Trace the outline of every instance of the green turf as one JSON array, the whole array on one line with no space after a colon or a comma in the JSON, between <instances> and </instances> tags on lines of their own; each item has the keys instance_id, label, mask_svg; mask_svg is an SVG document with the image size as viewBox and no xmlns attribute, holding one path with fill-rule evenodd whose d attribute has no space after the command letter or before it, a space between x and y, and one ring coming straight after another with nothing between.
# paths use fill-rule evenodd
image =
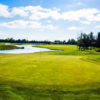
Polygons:
<instances>
[{"instance_id":1,"label":"green turf","mask_svg":"<svg viewBox=\"0 0 100 100\"><path fill-rule=\"evenodd\" d=\"M5 50L14 49L18 49L22 47L17 47L17 46L10 44L12 45L5 45L5 43L0 43L0 50Z\"/></svg>"},{"instance_id":2,"label":"green turf","mask_svg":"<svg viewBox=\"0 0 100 100\"><path fill-rule=\"evenodd\" d=\"M64 50L62 51L49 51L25 54L0 54L0 99L3 100L99 100L100 98L100 53L93 50L91 51L78 51L78 47L74 45L43 45L39 46L38 44L38 47L43 47L53 49Z\"/></svg>"}]
</instances>

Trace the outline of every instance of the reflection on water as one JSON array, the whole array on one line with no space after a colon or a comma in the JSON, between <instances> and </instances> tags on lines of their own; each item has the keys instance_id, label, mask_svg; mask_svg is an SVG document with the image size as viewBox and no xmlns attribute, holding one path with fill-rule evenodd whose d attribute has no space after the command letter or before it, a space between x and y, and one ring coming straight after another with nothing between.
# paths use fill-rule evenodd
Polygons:
<instances>
[{"instance_id":1,"label":"reflection on water","mask_svg":"<svg viewBox=\"0 0 100 100\"><path fill-rule=\"evenodd\" d=\"M16 53L14 54L21 53L31 53L43 51L55 51L53 50L52 50L45 48L32 47L32 45L15 45L19 47L24 47L24 49L19 49L5 50L0 50L0 53Z\"/></svg>"}]
</instances>

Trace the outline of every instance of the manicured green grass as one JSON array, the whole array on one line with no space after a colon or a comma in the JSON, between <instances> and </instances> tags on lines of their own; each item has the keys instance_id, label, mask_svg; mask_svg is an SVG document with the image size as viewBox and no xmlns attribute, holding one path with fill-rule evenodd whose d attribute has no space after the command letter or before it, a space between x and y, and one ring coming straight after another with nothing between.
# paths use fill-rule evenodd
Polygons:
<instances>
[{"instance_id":1,"label":"manicured green grass","mask_svg":"<svg viewBox=\"0 0 100 100\"><path fill-rule=\"evenodd\" d=\"M86 59L92 60L98 62L100 62L100 52L96 52L95 50L91 50L79 51L78 46L74 45L37 45L34 47L39 47L52 49L57 50L63 50L61 51L52 51L48 52L50 51L41 52L41 54L45 54L54 55L64 55L69 56L67 55L72 55L77 56L75 55L80 56L85 56L88 58Z\"/></svg>"},{"instance_id":2,"label":"manicured green grass","mask_svg":"<svg viewBox=\"0 0 100 100\"><path fill-rule=\"evenodd\" d=\"M99 100L100 98L100 60L99 62L100 57L100 53L93 50L91 51L78 51L78 47L74 45L43 45L39 46L38 44L38 47L43 47L53 49L64 50L62 51L49 51L33 53L25 54L0 54L0 99L7 100Z\"/></svg>"}]
</instances>

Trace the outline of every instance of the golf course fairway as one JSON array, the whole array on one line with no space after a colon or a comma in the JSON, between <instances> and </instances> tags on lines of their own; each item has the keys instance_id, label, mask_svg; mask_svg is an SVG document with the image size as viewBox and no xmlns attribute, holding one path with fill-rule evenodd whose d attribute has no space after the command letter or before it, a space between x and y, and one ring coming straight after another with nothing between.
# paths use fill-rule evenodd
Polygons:
<instances>
[{"instance_id":1,"label":"golf course fairway","mask_svg":"<svg viewBox=\"0 0 100 100\"><path fill-rule=\"evenodd\" d=\"M77 46L73 45L43 45L37 47L43 47L53 49L58 49L63 51L49 51L25 54L0 54L0 100L96 100L100 99L100 63L99 61L100 57L100 53L92 50L90 51L78 51L78 50Z\"/></svg>"}]
</instances>

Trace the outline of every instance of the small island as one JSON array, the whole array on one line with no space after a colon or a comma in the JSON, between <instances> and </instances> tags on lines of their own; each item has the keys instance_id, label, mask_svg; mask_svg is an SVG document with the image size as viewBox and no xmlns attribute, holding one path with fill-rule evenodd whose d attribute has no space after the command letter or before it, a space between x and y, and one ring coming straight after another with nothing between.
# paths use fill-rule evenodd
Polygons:
<instances>
[{"instance_id":1,"label":"small island","mask_svg":"<svg viewBox=\"0 0 100 100\"><path fill-rule=\"evenodd\" d=\"M10 44L1 43L0 46L0 50L5 50L18 49L24 49L24 47L18 47L14 45Z\"/></svg>"}]
</instances>

